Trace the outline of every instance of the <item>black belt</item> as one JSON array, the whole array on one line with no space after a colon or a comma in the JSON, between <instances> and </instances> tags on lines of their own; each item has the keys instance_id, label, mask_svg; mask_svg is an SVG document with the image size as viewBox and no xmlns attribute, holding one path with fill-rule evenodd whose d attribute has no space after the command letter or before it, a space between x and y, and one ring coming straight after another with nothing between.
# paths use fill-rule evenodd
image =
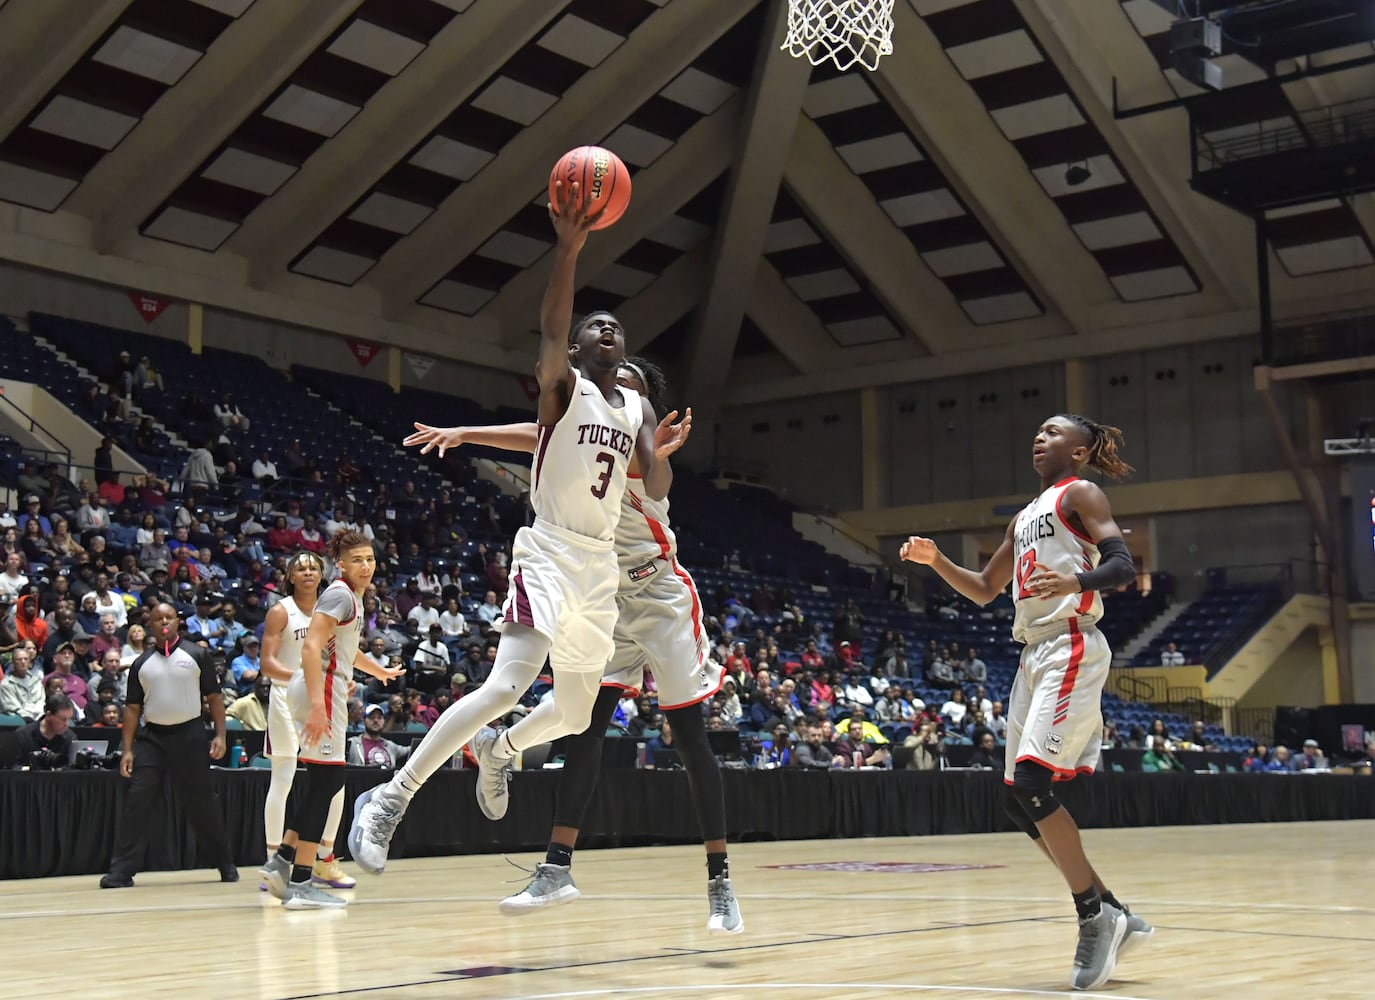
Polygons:
<instances>
[{"instance_id":1,"label":"black belt","mask_svg":"<svg viewBox=\"0 0 1375 1000\"><path fill-rule=\"evenodd\" d=\"M154 733L163 733L168 734L180 731L192 723L199 722L201 718L198 716L179 723L173 724L159 724L148 722L144 723L145 728Z\"/></svg>"}]
</instances>

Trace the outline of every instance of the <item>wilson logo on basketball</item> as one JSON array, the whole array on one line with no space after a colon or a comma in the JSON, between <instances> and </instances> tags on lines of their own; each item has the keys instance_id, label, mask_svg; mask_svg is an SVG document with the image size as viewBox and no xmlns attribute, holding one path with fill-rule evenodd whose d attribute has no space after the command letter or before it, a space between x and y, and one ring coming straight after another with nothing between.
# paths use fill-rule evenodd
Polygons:
<instances>
[{"instance_id":1,"label":"wilson logo on basketball","mask_svg":"<svg viewBox=\"0 0 1375 1000\"><path fill-rule=\"evenodd\" d=\"M592 157L593 176L589 196L594 200L601 200L603 183L611 168L610 158L604 150L597 150Z\"/></svg>"}]
</instances>

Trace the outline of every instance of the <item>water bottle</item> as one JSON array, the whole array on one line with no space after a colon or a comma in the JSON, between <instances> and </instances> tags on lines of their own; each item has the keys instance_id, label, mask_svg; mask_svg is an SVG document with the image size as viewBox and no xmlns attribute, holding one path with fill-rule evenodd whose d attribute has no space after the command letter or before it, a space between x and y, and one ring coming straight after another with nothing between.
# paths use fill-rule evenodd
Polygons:
<instances>
[{"instance_id":1,"label":"water bottle","mask_svg":"<svg viewBox=\"0 0 1375 1000\"><path fill-rule=\"evenodd\" d=\"M644 769L646 764L647 748L645 741L639 741L636 745L636 769Z\"/></svg>"},{"instance_id":2,"label":"water bottle","mask_svg":"<svg viewBox=\"0 0 1375 1000\"><path fill-rule=\"evenodd\" d=\"M859 769L863 767L865 758L863 752L857 749L853 754L853 766L855 769Z\"/></svg>"},{"instance_id":3,"label":"water bottle","mask_svg":"<svg viewBox=\"0 0 1375 1000\"><path fill-rule=\"evenodd\" d=\"M240 768L245 765L247 754L241 742L236 741L231 750L229 766L232 768Z\"/></svg>"}]
</instances>

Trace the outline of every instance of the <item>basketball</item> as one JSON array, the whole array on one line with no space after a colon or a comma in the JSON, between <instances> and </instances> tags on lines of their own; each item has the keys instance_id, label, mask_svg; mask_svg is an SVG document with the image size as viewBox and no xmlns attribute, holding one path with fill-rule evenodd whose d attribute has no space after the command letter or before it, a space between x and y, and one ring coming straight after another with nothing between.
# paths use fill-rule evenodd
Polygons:
<instances>
[{"instance_id":1,"label":"basketball","mask_svg":"<svg viewBox=\"0 0 1375 1000\"><path fill-rule=\"evenodd\" d=\"M609 227L619 220L629 206L631 195L631 182L628 170L622 160L614 153L604 148L595 146L582 146L569 151L558 160L551 174L549 185L550 204L557 205L555 183L562 181L567 191L575 181L579 186L579 205L590 200L589 216L593 218L591 229L599 230Z\"/></svg>"}]
</instances>

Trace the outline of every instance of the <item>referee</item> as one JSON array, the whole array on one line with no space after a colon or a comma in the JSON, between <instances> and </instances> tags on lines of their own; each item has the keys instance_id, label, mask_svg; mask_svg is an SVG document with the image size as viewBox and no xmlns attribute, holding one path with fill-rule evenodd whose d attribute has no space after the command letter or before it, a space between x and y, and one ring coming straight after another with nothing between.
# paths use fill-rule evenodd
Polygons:
<instances>
[{"instance_id":1,"label":"referee","mask_svg":"<svg viewBox=\"0 0 1375 1000\"><path fill-rule=\"evenodd\" d=\"M203 848L208 846L216 861L222 882L237 882L238 874L224 829L222 814L209 780L208 759L222 757L225 749L225 711L215 672L208 653L193 643L181 643L177 610L162 602L153 608L147 628L158 645L135 659L129 673L127 702L124 712L121 775L131 780L108 874L100 880L101 888L129 888L141 867L150 831L149 812L161 792L163 774L168 775ZM207 696L216 733L208 745L201 717L201 695ZM147 722L140 730L140 714Z\"/></svg>"}]
</instances>

